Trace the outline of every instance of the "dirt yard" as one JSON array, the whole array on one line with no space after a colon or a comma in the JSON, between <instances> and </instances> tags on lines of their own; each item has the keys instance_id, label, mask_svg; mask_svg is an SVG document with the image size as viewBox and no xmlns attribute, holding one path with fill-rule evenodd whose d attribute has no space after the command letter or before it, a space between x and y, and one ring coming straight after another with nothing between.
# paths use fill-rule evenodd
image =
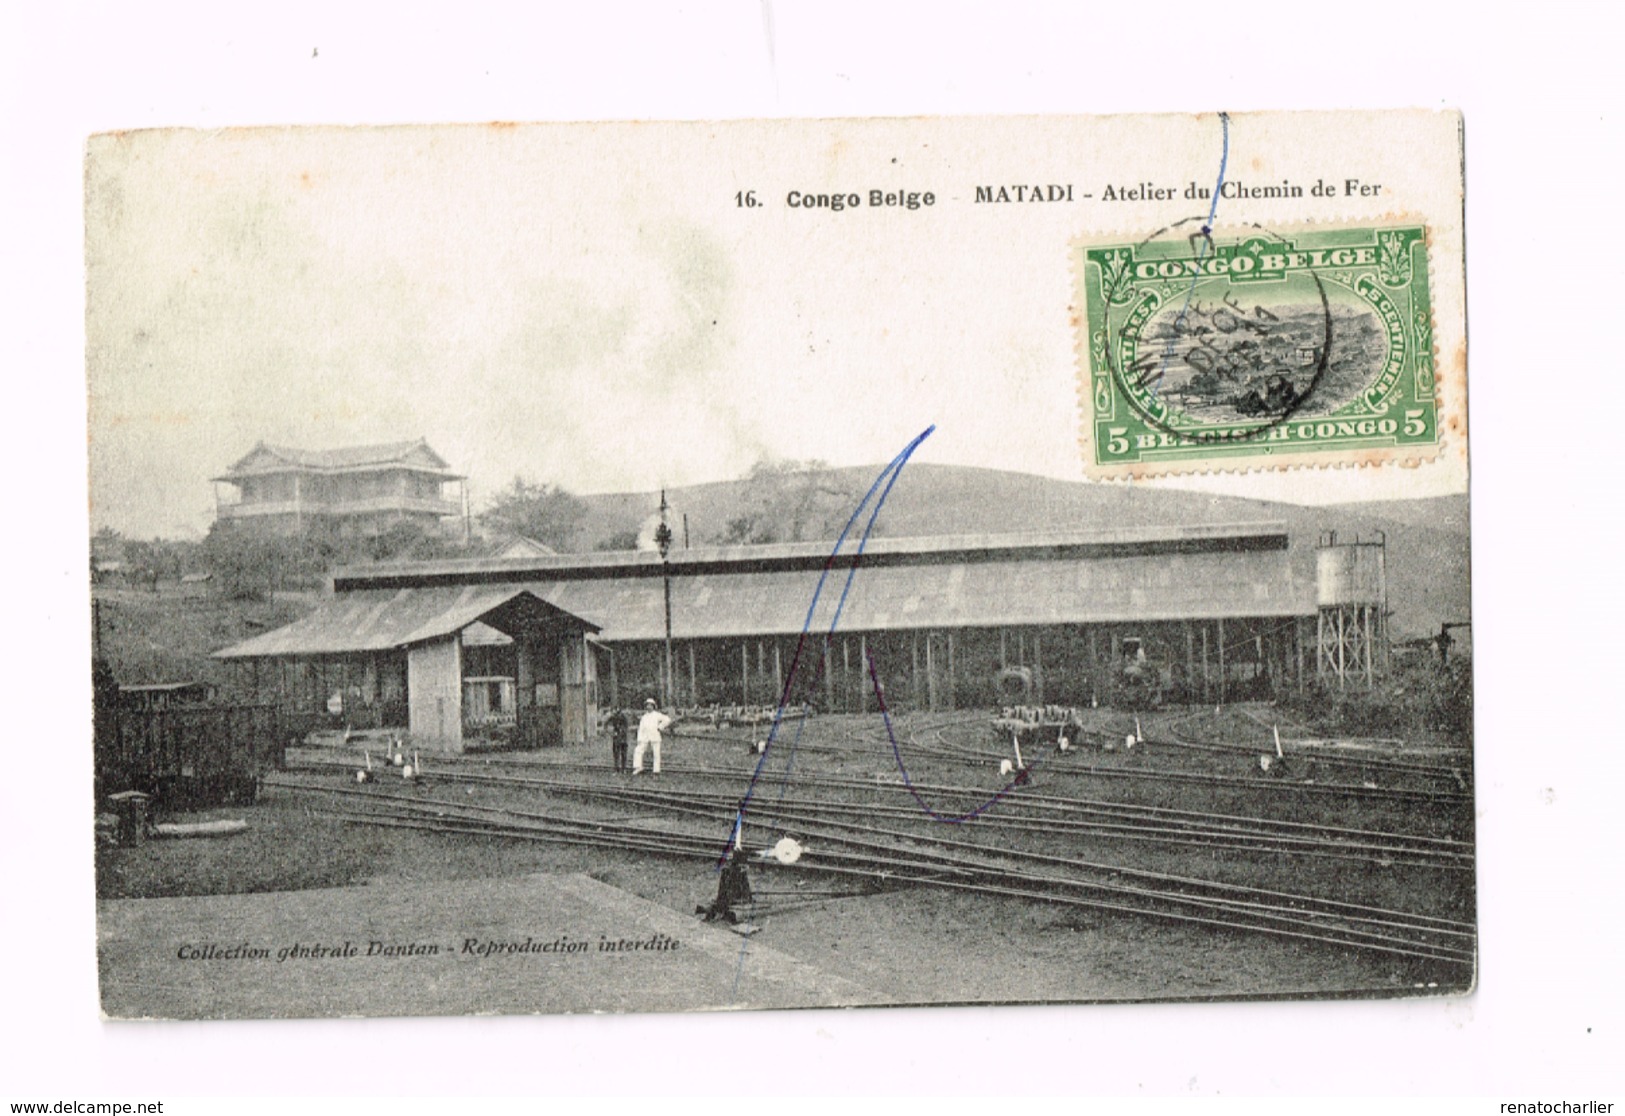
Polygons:
<instances>
[{"instance_id":1,"label":"dirt yard","mask_svg":"<svg viewBox=\"0 0 1625 1116\"><path fill-rule=\"evenodd\" d=\"M1327 944L1020 899L905 885L855 897L815 898L764 916L755 941L902 1002L1008 1002L1428 994L1465 988L1472 975L1456 967ZM248 832L219 839L153 840L133 848L101 848L97 858L97 893L103 899L272 892L362 884L383 890L403 881L508 879L539 873L583 873L688 917L715 894L717 877L712 863L629 851L354 824L323 816L322 798L272 786L253 807L189 814L183 819L244 818ZM1134 753L1055 758L1034 767L1034 779L1046 792L1286 819L1318 815L1383 830L1457 832L1471 824L1420 804L1365 804L1328 795L1287 795L1262 782L1254 789L1109 776L1139 768L1189 774L1250 772L1251 753L1207 753L1146 745ZM1250 853L1124 844L1107 836L1073 840L1068 854L1103 862L1377 904L1470 921L1473 909L1472 876ZM665 775L635 779L612 772L599 746L463 758L456 769L550 773L570 764L570 777L593 785L715 790L715 782L684 774L688 767L736 770L743 790L756 761L742 741L696 728L668 743ZM896 778L896 760L870 717L809 720L794 763L800 772ZM1000 740L969 718L940 740L955 753L932 749L928 733L904 757L918 779L997 788ZM432 763L422 792L436 799L608 818L616 811L585 808L562 794L436 781ZM838 889L830 878L763 866L752 871L756 888L789 893ZM1123 716L1100 712L1099 729L1117 732ZM1240 723L1226 726L1226 736L1255 740ZM977 834L972 824L962 831L979 842L1017 839ZM1054 838L1020 838L1030 847L1055 848ZM335 788L347 785L344 768L327 777ZM729 837L725 826L715 834L720 852Z\"/></svg>"}]
</instances>

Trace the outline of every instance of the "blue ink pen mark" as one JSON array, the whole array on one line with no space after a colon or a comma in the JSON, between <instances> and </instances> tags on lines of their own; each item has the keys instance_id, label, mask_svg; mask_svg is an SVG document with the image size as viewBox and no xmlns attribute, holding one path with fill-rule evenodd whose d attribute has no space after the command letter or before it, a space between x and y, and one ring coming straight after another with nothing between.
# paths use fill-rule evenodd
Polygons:
<instances>
[{"instance_id":1,"label":"blue ink pen mark","mask_svg":"<svg viewBox=\"0 0 1625 1116\"><path fill-rule=\"evenodd\" d=\"M1221 161L1207 222L1200 231L1205 238L1210 238L1226 174L1228 155L1228 138L1229 120L1227 112L1219 112L1222 129L1222 140Z\"/></svg>"},{"instance_id":2,"label":"blue ink pen mark","mask_svg":"<svg viewBox=\"0 0 1625 1116\"><path fill-rule=\"evenodd\" d=\"M1036 759L984 802L963 813L951 815L938 812L925 800L913 783L902 756L884 700L879 678L875 671L872 653L868 658L868 666L874 691L893 754L906 789L926 816L935 821L947 824L960 824L973 820L985 812L1027 781L1031 772L1043 762L1042 756Z\"/></svg>"},{"instance_id":3,"label":"blue ink pen mark","mask_svg":"<svg viewBox=\"0 0 1625 1116\"><path fill-rule=\"evenodd\" d=\"M819 576L776 708L772 724L735 817L728 843L712 870L720 872L736 841L742 843L744 823L756 785L774 748L819 600L837 555L854 525L878 490L880 494L863 532L858 552L860 556L872 530L875 520L903 466L919 446L936 429L933 424L915 438L882 471L858 505L842 530ZM806 722L806 706L804 702L780 787L781 801L788 786L797 745ZM731 996L737 1000L749 939L741 942ZM841 598L829 630L832 635L856 571L855 562L843 588ZM828 655L827 638L823 654Z\"/></svg>"},{"instance_id":4,"label":"blue ink pen mark","mask_svg":"<svg viewBox=\"0 0 1625 1116\"><path fill-rule=\"evenodd\" d=\"M877 518L905 464L935 428L933 424L909 443L881 472L848 519L821 571L785 679L770 728L730 828L728 841L712 870L720 872L737 844L742 845L745 820L757 785L776 744L818 604L840 551L870 501L874 500L845 579L824 640L823 657L829 654L829 637L835 634ZM1042 761L1041 756L981 804L959 815L937 812L915 788L897 742L872 652L866 655L866 667L898 769L909 792L928 819L956 825L978 817L1025 782ZM807 705L803 702L780 786L780 801L788 788L797 747L807 719ZM749 941L741 942L731 996L736 999Z\"/></svg>"},{"instance_id":5,"label":"blue ink pen mark","mask_svg":"<svg viewBox=\"0 0 1625 1116\"><path fill-rule=\"evenodd\" d=\"M767 739L753 771L739 810L741 824L775 744L819 602L837 557L864 510L880 492L864 528L857 554L861 556L880 510L904 464L935 429L933 424L915 438L881 472L857 506L838 537L818 579L790 665ZM847 577L836 613L828 633L833 634L856 570L856 562ZM789 755L784 783L786 787L805 718L804 710ZM713 869L719 871L726 861L730 849L725 848Z\"/></svg>"},{"instance_id":6,"label":"blue ink pen mark","mask_svg":"<svg viewBox=\"0 0 1625 1116\"><path fill-rule=\"evenodd\" d=\"M1212 230L1226 174L1229 142L1229 123L1228 112L1219 112L1222 131L1221 162L1207 220L1200 230L1201 242L1197 249L1196 266L1181 309L1174 323L1164 350L1162 361L1149 388L1150 394L1154 398L1162 382L1187 317L1200 276L1200 266L1212 244Z\"/></svg>"},{"instance_id":7,"label":"blue ink pen mark","mask_svg":"<svg viewBox=\"0 0 1625 1116\"><path fill-rule=\"evenodd\" d=\"M818 580L769 731L730 830L729 842L713 869L720 871L736 841L742 840L744 822L754 794L777 740L819 601L827 584L835 560L866 508L870 508L824 640L823 655L828 655L828 637L836 632L865 551L880 512L907 461L922 442L935 430L934 425L923 432L884 468L859 503L840 534ZM954 825L976 818L1028 781L1032 772L1044 762L1045 756L1038 756L988 799L962 814L949 814L936 810L918 791L904 761L884 698L884 691L871 650L865 664L896 763L905 786L928 819ZM778 790L781 802L788 788L797 748L806 722L807 705L803 704Z\"/></svg>"}]
</instances>

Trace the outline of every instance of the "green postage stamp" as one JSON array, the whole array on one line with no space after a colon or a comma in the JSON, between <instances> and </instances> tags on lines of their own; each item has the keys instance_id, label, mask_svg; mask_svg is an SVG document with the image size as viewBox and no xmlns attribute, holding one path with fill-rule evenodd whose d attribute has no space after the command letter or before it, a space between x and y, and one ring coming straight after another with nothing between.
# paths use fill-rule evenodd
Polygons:
<instances>
[{"instance_id":1,"label":"green postage stamp","mask_svg":"<svg viewBox=\"0 0 1625 1116\"><path fill-rule=\"evenodd\" d=\"M1433 457L1440 445L1426 228L1418 223L1303 229L1277 233L1257 225L1211 234L1193 221L1139 242L1074 243L1079 319L1085 466L1094 475L1145 475L1333 463L1421 462Z\"/></svg>"}]
</instances>

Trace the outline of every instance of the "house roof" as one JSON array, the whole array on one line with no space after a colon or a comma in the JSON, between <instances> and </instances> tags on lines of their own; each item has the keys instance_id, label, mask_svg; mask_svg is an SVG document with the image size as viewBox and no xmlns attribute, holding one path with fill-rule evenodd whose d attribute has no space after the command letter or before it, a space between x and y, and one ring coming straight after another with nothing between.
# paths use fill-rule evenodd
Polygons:
<instances>
[{"instance_id":1,"label":"house roof","mask_svg":"<svg viewBox=\"0 0 1625 1116\"><path fill-rule=\"evenodd\" d=\"M524 625L546 625L563 621L596 632L598 626L542 600L523 587L472 586L362 591L341 594L294 623L215 652L217 658L237 658L329 654L391 650L454 634L479 620L501 631Z\"/></svg>"},{"instance_id":2,"label":"house roof","mask_svg":"<svg viewBox=\"0 0 1625 1116\"><path fill-rule=\"evenodd\" d=\"M460 479L460 475L451 472L448 463L421 438L413 441L345 447L322 450L309 450L260 442L224 474L213 479L227 482L242 477L295 471L327 473L370 470L382 468L409 468L415 471L437 473L449 479Z\"/></svg>"}]
</instances>

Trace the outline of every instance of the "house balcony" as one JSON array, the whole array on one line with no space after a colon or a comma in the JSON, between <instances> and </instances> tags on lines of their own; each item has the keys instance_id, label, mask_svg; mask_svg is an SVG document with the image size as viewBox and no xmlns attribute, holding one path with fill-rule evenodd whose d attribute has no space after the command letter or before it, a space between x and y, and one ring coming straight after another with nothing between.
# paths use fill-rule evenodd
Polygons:
<instances>
[{"instance_id":1,"label":"house balcony","mask_svg":"<svg viewBox=\"0 0 1625 1116\"><path fill-rule=\"evenodd\" d=\"M397 495L382 496L326 502L309 500L251 501L220 504L218 511L221 519L247 519L278 516L335 517L339 518L387 515L430 515L438 517L454 517L462 514L461 504L455 500Z\"/></svg>"}]
</instances>

